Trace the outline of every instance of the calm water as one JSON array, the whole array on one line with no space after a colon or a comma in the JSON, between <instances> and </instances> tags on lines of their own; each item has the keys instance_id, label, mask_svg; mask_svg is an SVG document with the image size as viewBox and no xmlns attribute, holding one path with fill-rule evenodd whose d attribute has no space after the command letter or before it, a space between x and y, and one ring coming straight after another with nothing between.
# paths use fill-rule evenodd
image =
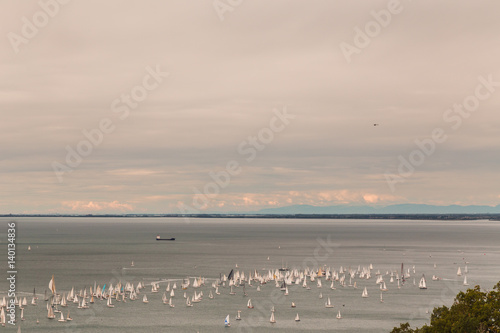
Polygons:
<instances>
[{"instance_id":1,"label":"calm water","mask_svg":"<svg viewBox=\"0 0 500 333\"><path fill-rule=\"evenodd\" d=\"M300 220L262 219L191 219L189 224L182 219L148 218L18 218L17 223L17 295L28 296L28 303L34 287L40 298L37 306L28 305L25 310L25 320L21 324L23 332L314 332L388 332L401 322L409 321L414 326L426 323L434 306L450 304L458 291L466 290L456 273L459 266L464 270L465 262L469 262L467 276L471 286L478 284L489 289L500 279L500 223L487 221ZM221 295L209 300L210 282L203 288L204 300L187 309L180 287L174 298L175 309L162 304L161 297L167 283L160 283L160 293L152 293L147 286L139 296L146 292L150 302L146 305L140 300L115 303L115 308L107 308L104 302L97 302L88 309L78 309L72 303L68 308L74 321L63 323L47 319L43 294L53 273L58 292L68 292L73 286L78 290L97 284L144 281L146 285L153 281L200 276L211 279L230 272L232 268L248 273L255 270L261 273L281 267L282 263L301 269L325 264L337 270L342 266L354 268L373 265L371 280L355 278L359 289L348 287L331 290L324 280L322 289L308 281L311 291L296 285L291 286L289 296L285 296L271 283L264 285L261 292L256 292L256 285L246 288L249 296L244 298L242 288L236 288L236 296L229 295L229 288L220 288ZM389 291L384 293L384 303L380 303L380 290L375 281L375 272L399 271L402 263L410 270L414 264L416 272L401 290L384 275ZM3 218L0 239L3 249L2 253L6 253L6 223L13 220ZM413 284L413 276L418 281L424 272L427 278L428 290L421 290ZM165 237L176 237L176 242L155 242L158 233ZM271 306L276 308L276 324L269 324ZM228 313L231 318L232 328L223 328L223 320ZM3 278L0 284L0 297L6 294L7 284ZM330 309L323 307L328 295L336 308ZM242 310L242 321L233 320L238 309ZM366 285L370 298L362 298L360 294ZM246 309L248 297L252 299L255 309ZM335 318L339 308L343 317L340 321ZM6 272L6 255L0 267ZM297 312L302 320L297 323L293 320ZM434 274L444 280L431 281ZM14 331L18 328L7 327L0 330ZM298 305L294 310L290 306L292 300ZM194 293L191 287L187 292L190 297Z\"/></svg>"}]
</instances>

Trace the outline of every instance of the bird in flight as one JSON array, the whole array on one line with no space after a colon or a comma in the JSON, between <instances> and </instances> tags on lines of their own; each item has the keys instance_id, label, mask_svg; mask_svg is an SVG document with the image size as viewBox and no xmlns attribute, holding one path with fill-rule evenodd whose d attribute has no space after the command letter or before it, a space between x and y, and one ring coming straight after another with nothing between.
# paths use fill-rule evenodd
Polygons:
<instances>
[{"instance_id":1,"label":"bird in flight","mask_svg":"<svg viewBox=\"0 0 500 333\"><path fill-rule=\"evenodd\" d=\"M373 126L380 126L378 125L380 124L377 123L373 124Z\"/></svg>"}]
</instances>

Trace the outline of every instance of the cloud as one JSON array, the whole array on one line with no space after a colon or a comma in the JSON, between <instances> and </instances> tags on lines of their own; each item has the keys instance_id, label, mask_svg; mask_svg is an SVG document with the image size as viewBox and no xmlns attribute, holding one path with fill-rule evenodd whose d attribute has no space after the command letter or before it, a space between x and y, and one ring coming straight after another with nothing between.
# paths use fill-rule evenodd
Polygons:
<instances>
[{"instance_id":1,"label":"cloud","mask_svg":"<svg viewBox=\"0 0 500 333\"><path fill-rule=\"evenodd\" d=\"M363 30L371 15L387 7L387 0L361 1L320 1L313 5L305 1L247 1L220 21L210 1L174 1L88 0L62 5L58 14L15 55L7 37L0 40L0 107L3 111L0 131L1 150L0 159L0 211L6 213L33 211L108 212L126 211L178 213L177 201L192 204L193 190L213 181L208 173L222 171L229 160L240 161L243 171L210 203L208 209L242 210L292 204L380 204L396 202L431 203L435 201L498 204L499 163L500 135L500 88L454 132L443 119L444 111L473 92L478 76L492 74L495 82L500 81L498 36L500 2L458 0L405 2L404 8L348 65L339 47L340 42L353 43L357 27ZM400 184L393 198L383 175L398 169L398 155L407 156L415 147L415 139L424 139L437 127L443 127L450 136L405 184ZM237 150L239 144L268 126L273 109L285 106L297 118L248 164ZM54 161L64 163L68 158L67 146L74 149L107 117L117 127L59 184L51 166ZM142 83L146 66L158 66L171 74L123 120L111 108L113 101ZM31 18L40 8L36 1L3 1L0 14L3 36L10 32L21 34L23 17Z\"/></svg>"},{"instance_id":2,"label":"cloud","mask_svg":"<svg viewBox=\"0 0 500 333\"><path fill-rule=\"evenodd\" d=\"M106 202L100 201L102 202L88 201L62 201L62 206L66 208L70 208L74 212L100 212L104 211L109 212L121 212L132 211L133 207L129 204L124 203L120 203L117 201Z\"/></svg>"}]
</instances>

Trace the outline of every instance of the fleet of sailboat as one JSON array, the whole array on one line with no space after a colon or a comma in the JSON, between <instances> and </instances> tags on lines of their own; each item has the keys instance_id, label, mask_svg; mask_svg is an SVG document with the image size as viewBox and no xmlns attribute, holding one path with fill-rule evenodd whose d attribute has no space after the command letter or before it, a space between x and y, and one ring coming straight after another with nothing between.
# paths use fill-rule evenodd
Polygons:
<instances>
[{"instance_id":1,"label":"fleet of sailboat","mask_svg":"<svg viewBox=\"0 0 500 333\"><path fill-rule=\"evenodd\" d=\"M374 272L368 267L348 268L341 267L338 271L325 267L317 270L277 269L261 273L255 270L248 273L236 271L227 276L223 275L218 279L213 279L212 287L208 292L210 299L214 300L216 296L221 294L219 288L227 288L230 295L239 295L245 296L253 291L261 291L263 287L269 284L274 285L285 295L290 295L290 291L296 292L300 285L309 291L308 281L315 282L318 288L322 288L323 283L330 283L330 290L335 290L335 282L342 288L356 288L358 283L363 287L362 298L368 298L368 290L365 281L375 276L380 289L380 303L384 302L383 293L389 291L384 278L388 278L389 283L397 282L399 288L409 288L407 284L403 285L400 281L404 281L414 277L416 270L415 266L404 270L401 266L401 275L396 271L388 271L384 274L379 271ZM144 283L139 281L136 286L128 282L124 284L120 282L100 287L95 284L89 288L82 288L79 292L73 288L68 292L57 293L54 275L49 282L49 293L45 293L48 319L55 319L59 322L72 321L69 310L65 318L62 309L71 306L82 310L99 301L105 301L108 308L114 308L113 299L120 304L138 299L138 294L142 294L142 302L146 304L155 301L154 295L159 292L161 281L151 283L151 290L143 291ZM203 300L203 293L207 290L197 289L205 285L207 279L199 277L195 278L178 279L182 284L186 306L191 307ZM162 303L174 307L173 300L177 286L174 280L168 280L161 298ZM20 310L20 318L24 321L24 308L30 304L37 307L37 296L34 289L30 303L26 297L16 298L16 304ZM0 320L5 326L6 316L6 302L5 297L0 303ZM423 273L418 284L418 289L427 289L427 282ZM272 305L270 323L276 323L276 306ZM329 295L325 303L325 308L334 308ZM246 305L248 309L253 309L252 299L248 297ZM242 310L237 310L235 320L240 321L242 317ZM468 286L468 276L464 274L463 285ZM225 319L225 326L230 327L229 314ZM188 296L187 291L190 287L194 289L192 295ZM459 266L458 267L457 276L463 275ZM300 321L298 312L295 317L296 322ZM340 310L335 317L341 320ZM296 304L293 300L290 307L295 308ZM465 264L464 272L468 272L468 268ZM439 281L434 275L432 281ZM324 297L320 291L319 298ZM246 286L252 289L247 292Z\"/></svg>"}]
</instances>

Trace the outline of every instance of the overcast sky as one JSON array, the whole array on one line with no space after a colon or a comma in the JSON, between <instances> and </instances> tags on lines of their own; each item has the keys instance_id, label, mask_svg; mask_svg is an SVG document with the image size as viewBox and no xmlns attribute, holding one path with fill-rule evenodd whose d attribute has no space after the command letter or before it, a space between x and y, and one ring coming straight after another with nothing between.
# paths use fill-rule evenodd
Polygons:
<instances>
[{"instance_id":1,"label":"overcast sky","mask_svg":"<svg viewBox=\"0 0 500 333\"><path fill-rule=\"evenodd\" d=\"M179 207L213 211L246 211L296 204L328 205L343 204L386 205L396 203L461 204L500 204L500 82L500 19L500 3L495 1L368 1L315 1L219 0L185 1L106 1L76 0L54 6L55 0L27 1L3 0L0 9L0 140L0 213L179 213ZM209 173L224 173L228 162L239 165L227 186L215 184ZM68 149L77 152L77 147L92 149L75 167L67 163ZM83 132L99 128L103 121L107 130L91 147ZM426 155L414 140L430 141L436 128L446 140L425 146L431 152ZM471 110L459 113L448 108L468 102ZM257 141L258 150L252 147L248 137L260 134L265 142ZM120 98L135 93L128 107ZM205 188L214 191L208 199ZM287 113L283 121L275 115Z\"/></svg>"}]
</instances>

